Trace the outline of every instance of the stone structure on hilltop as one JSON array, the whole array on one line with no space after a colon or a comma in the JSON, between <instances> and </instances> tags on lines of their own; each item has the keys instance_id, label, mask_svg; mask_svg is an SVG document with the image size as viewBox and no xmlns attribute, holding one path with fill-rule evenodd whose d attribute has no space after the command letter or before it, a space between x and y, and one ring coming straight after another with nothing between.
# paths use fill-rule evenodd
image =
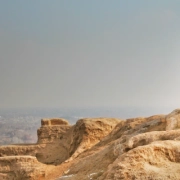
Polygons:
<instances>
[{"instance_id":1,"label":"stone structure on hilltop","mask_svg":"<svg viewBox=\"0 0 180 180\"><path fill-rule=\"evenodd\" d=\"M180 180L180 140L180 108L167 115L157 115L145 118L143 117L124 120L113 118L87 118L78 120L75 125L70 125L67 120L58 118L46 119L41 119L41 126L38 130L38 140L36 144L0 146L0 179L5 180L53 180L57 179L61 180L65 179L78 180L94 179L95 180L116 180L120 179L129 180L133 179L154 180Z\"/></svg>"}]
</instances>

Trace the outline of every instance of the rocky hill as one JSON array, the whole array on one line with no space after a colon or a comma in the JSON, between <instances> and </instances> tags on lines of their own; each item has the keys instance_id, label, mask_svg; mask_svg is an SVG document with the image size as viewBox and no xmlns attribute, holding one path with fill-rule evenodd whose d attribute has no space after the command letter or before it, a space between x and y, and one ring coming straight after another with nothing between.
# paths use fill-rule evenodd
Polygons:
<instances>
[{"instance_id":1,"label":"rocky hill","mask_svg":"<svg viewBox=\"0 0 180 180\"><path fill-rule=\"evenodd\" d=\"M36 144L21 144L5 146L0 146L0 179L5 180L81 180L128 180L170 180L180 180L180 108L167 115L157 115L145 118L141 117L124 120L113 118L87 118L78 120L75 125L70 125L66 119L41 119L41 127L37 130L38 140Z\"/></svg>"}]
</instances>

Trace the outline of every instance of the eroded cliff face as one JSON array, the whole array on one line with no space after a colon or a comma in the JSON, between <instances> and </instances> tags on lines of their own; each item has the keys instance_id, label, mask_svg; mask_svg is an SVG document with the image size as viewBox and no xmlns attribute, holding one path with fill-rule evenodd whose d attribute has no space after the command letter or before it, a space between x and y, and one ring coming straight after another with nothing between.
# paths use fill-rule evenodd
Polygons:
<instances>
[{"instance_id":1,"label":"eroded cliff face","mask_svg":"<svg viewBox=\"0 0 180 180\"><path fill-rule=\"evenodd\" d=\"M37 144L31 145L22 145L0 146L0 179L10 180L13 179L52 180L58 179L85 180L89 179L100 180L136 179L151 180L167 180L171 179L176 180L180 179L180 122L180 108L167 115L157 115L145 118L143 117L124 120L113 118L87 118L78 120L76 124L72 126L65 119L42 119L41 126L38 130L38 140Z\"/></svg>"},{"instance_id":2,"label":"eroded cliff face","mask_svg":"<svg viewBox=\"0 0 180 180\"><path fill-rule=\"evenodd\" d=\"M83 152L84 151L89 149L93 146L99 142L110 133L117 124L121 121L120 119L112 118L84 118L86 119L82 119L78 120L75 126L73 126L72 130L72 134L71 136L72 138L69 150L70 159L68 159L68 161L73 159Z\"/></svg>"},{"instance_id":3,"label":"eroded cliff face","mask_svg":"<svg viewBox=\"0 0 180 180\"><path fill-rule=\"evenodd\" d=\"M5 179L10 180L21 180L26 179L39 180L44 179L45 175L45 165L38 162L36 158L32 156L7 156L5 157L0 157L0 179L3 180Z\"/></svg>"},{"instance_id":4,"label":"eroded cliff face","mask_svg":"<svg viewBox=\"0 0 180 180\"><path fill-rule=\"evenodd\" d=\"M24 160L24 156L32 157L29 161L29 165L31 160L33 159L32 164L35 158L38 163L38 166L42 166L44 168L49 168L49 164L56 166L64 162L71 161L84 151L90 148L111 132L113 129L120 121L119 119L111 118L92 118L82 119L78 121L74 126L70 125L65 119L54 118L52 119L41 119L41 127L37 130L38 138L37 144L18 145L0 146L0 157L4 160L13 162L7 165L10 169L14 166L18 168L14 162L17 156L19 162ZM15 179L19 178L18 173L14 173L11 177L11 173L5 172L3 170L3 175L2 177L6 179L10 179L14 176ZM33 179L29 176L29 172L19 167L19 172L21 175L21 169L25 175L23 178L26 179ZM42 178L46 179L47 174L48 170L47 170ZM33 170L31 165L28 168L36 174L34 170ZM0 167L1 166L1 160L0 162ZM7 176L4 174L9 174ZM39 175L37 179L41 177L39 177Z\"/></svg>"}]
</instances>

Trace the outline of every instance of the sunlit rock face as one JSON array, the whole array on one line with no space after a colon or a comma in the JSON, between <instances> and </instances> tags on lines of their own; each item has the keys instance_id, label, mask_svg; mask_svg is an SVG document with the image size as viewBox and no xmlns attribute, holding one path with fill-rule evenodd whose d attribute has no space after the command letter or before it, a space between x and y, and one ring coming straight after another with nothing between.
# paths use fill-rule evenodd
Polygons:
<instances>
[{"instance_id":1,"label":"sunlit rock face","mask_svg":"<svg viewBox=\"0 0 180 180\"><path fill-rule=\"evenodd\" d=\"M37 132L38 136L38 144L47 143L52 143L58 140L61 140L62 138L72 126L69 124L67 120L59 118L54 118L52 119L42 119L41 122L41 126L38 130Z\"/></svg>"},{"instance_id":2,"label":"sunlit rock face","mask_svg":"<svg viewBox=\"0 0 180 180\"><path fill-rule=\"evenodd\" d=\"M176 109L171 113L167 115L156 115L149 117L140 117L124 120L113 118L86 118L78 120L75 125L70 125L68 121L60 118L42 119L41 126L38 130L38 139L37 144L0 146L0 179L9 180L19 179L28 180L53 180L58 179L85 180L89 179L100 180L117 180L121 179L128 180L141 179L146 180L180 180L180 109Z\"/></svg>"},{"instance_id":3,"label":"sunlit rock face","mask_svg":"<svg viewBox=\"0 0 180 180\"><path fill-rule=\"evenodd\" d=\"M72 133L72 141L70 147L70 159L68 160L71 160L76 157L84 151L91 148L93 146L99 142L110 133L117 124L121 121L120 119L112 118L84 118L86 119L81 119L77 121L77 122L73 128Z\"/></svg>"},{"instance_id":4,"label":"sunlit rock face","mask_svg":"<svg viewBox=\"0 0 180 180\"><path fill-rule=\"evenodd\" d=\"M27 179L35 180L39 179L40 180L45 178L45 165L38 162L36 158L32 156L8 156L4 157L0 157L0 179L12 180L16 180Z\"/></svg>"}]
</instances>

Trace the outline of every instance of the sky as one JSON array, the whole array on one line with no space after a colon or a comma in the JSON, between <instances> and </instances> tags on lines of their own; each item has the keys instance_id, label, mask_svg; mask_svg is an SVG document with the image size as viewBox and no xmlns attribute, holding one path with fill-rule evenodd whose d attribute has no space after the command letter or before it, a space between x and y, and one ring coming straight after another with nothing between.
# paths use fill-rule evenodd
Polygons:
<instances>
[{"instance_id":1,"label":"sky","mask_svg":"<svg viewBox=\"0 0 180 180\"><path fill-rule=\"evenodd\" d=\"M12 0L0 0L0 108L43 107L140 107L169 107L172 109L180 107L180 27L180 0L153 0L149 1L139 0L134 1L132 0L90 0L40 0L36 1Z\"/></svg>"}]
</instances>

